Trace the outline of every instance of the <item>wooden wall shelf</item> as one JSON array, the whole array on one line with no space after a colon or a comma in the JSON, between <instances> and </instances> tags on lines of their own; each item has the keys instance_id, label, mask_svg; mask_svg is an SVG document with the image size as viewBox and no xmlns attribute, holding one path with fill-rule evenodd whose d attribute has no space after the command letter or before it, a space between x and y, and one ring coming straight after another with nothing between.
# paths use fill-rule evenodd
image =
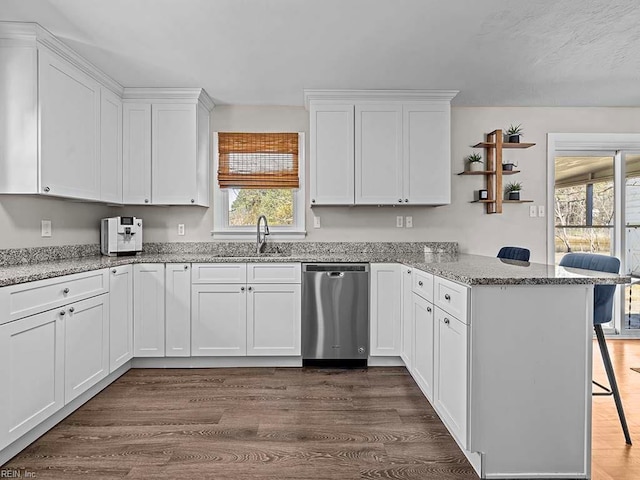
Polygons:
<instances>
[{"instance_id":1,"label":"wooden wall shelf","mask_svg":"<svg viewBox=\"0 0 640 480\"><path fill-rule=\"evenodd\" d=\"M484 175L486 178L486 184L488 196L490 200L476 200L471 203L486 203L486 212L490 214L495 213L502 214L502 203L530 203L534 200L503 200L503 186L502 177L505 175L512 175L520 173L520 170L502 170L502 155L503 149L524 149L529 148L535 145L534 143L513 143L503 142L503 131L499 129L487 134L484 142L477 143L473 148L484 148L485 152L485 161L486 171L478 172L462 172L458 175Z\"/></svg>"}]
</instances>

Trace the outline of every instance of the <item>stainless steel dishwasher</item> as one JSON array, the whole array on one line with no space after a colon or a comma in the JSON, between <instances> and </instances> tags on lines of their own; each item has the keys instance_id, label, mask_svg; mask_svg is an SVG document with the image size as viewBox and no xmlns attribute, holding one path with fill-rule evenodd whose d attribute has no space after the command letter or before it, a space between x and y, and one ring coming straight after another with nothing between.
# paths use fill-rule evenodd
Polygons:
<instances>
[{"instance_id":1,"label":"stainless steel dishwasher","mask_svg":"<svg viewBox=\"0 0 640 480\"><path fill-rule=\"evenodd\" d=\"M369 264L344 264L303 264L302 297L302 353L304 365L353 366L366 366L369 348Z\"/></svg>"}]
</instances>

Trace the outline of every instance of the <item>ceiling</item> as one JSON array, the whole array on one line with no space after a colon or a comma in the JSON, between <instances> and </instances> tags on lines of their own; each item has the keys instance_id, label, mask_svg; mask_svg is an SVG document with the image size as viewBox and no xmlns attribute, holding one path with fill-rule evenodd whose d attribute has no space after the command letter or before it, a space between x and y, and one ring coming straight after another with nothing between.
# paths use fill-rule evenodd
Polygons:
<instances>
[{"instance_id":1,"label":"ceiling","mask_svg":"<svg viewBox=\"0 0 640 480\"><path fill-rule=\"evenodd\" d=\"M614 176L614 161L613 156L557 156L555 159L555 188L581 185L604 181L611 181ZM626 178L640 178L640 155L634 154L627 154L625 158L625 172Z\"/></svg>"},{"instance_id":2,"label":"ceiling","mask_svg":"<svg viewBox=\"0 0 640 480\"><path fill-rule=\"evenodd\" d=\"M460 89L453 105L465 106L640 106L640 10L637 0L538 0L534 1L490 0L49 0L1 0L0 20L37 22L125 86L204 87L217 103L255 105L303 105L303 88L338 89Z\"/></svg>"}]
</instances>

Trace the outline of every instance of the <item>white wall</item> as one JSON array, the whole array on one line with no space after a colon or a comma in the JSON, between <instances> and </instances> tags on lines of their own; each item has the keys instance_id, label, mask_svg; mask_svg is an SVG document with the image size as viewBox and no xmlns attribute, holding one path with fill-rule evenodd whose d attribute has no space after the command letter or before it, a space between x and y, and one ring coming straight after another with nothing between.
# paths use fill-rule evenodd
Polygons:
<instances>
[{"instance_id":1,"label":"white wall","mask_svg":"<svg viewBox=\"0 0 640 480\"><path fill-rule=\"evenodd\" d=\"M515 123L523 124L526 141L538 144L531 149L506 151L505 158L516 160L522 173L510 178L524 183L522 197L534 200L536 205L546 205L546 133L600 132L640 133L640 108L519 108L452 108L452 204L444 207L317 207L307 210L307 239L313 241L348 241L431 240L458 241L463 252L494 255L501 245L512 244L532 249L532 260L544 262L546 258L546 218L529 218L529 204L505 204L503 215L486 215L483 204L469 204L475 190L484 187L482 177L456 175L463 169L463 158L472 152L471 145L483 140L486 132ZM138 207L110 208L72 202L28 197L0 197L0 248L98 242L98 220L109 211L111 215L127 214L142 217L145 223L145 241L210 241L213 222L211 209L196 207ZM308 133L308 113L302 107L263 107L219 106L212 113L212 131L303 131ZM51 217L54 224L54 237L49 240L39 238L40 219ZM395 215L413 215L414 229L399 229L395 227ZM177 223L185 223L186 236L177 237ZM320 215L322 228L313 230L313 215Z\"/></svg>"}]
</instances>

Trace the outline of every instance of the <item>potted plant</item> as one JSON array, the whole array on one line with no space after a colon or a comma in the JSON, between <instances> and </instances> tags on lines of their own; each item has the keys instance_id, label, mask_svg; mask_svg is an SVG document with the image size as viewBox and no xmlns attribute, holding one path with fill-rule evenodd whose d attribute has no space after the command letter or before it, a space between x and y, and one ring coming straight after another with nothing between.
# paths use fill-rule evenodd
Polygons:
<instances>
[{"instance_id":1,"label":"potted plant","mask_svg":"<svg viewBox=\"0 0 640 480\"><path fill-rule=\"evenodd\" d=\"M520 200L520 192L522 189L522 182L512 182L507 184L504 188L506 196L508 200Z\"/></svg>"},{"instance_id":2,"label":"potted plant","mask_svg":"<svg viewBox=\"0 0 640 480\"><path fill-rule=\"evenodd\" d=\"M515 127L512 123L509 128L506 131L506 135L508 138L508 143L520 143L520 138L523 134L522 132L522 128L521 124L516 125Z\"/></svg>"},{"instance_id":3,"label":"potted plant","mask_svg":"<svg viewBox=\"0 0 640 480\"><path fill-rule=\"evenodd\" d=\"M481 155L478 153L472 153L465 158L468 163L468 171L473 172L484 171L484 166Z\"/></svg>"},{"instance_id":4,"label":"potted plant","mask_svg":"<svg viewBox=\"0 0 640 480\"><path fill-rule=\"evenodd\" d=\"M517 166L517 164L512 162L504 162L506 163L502 163L502 170L505 171L513 171L515 166L516 168Z\"/></svg>"}]
</instances>

